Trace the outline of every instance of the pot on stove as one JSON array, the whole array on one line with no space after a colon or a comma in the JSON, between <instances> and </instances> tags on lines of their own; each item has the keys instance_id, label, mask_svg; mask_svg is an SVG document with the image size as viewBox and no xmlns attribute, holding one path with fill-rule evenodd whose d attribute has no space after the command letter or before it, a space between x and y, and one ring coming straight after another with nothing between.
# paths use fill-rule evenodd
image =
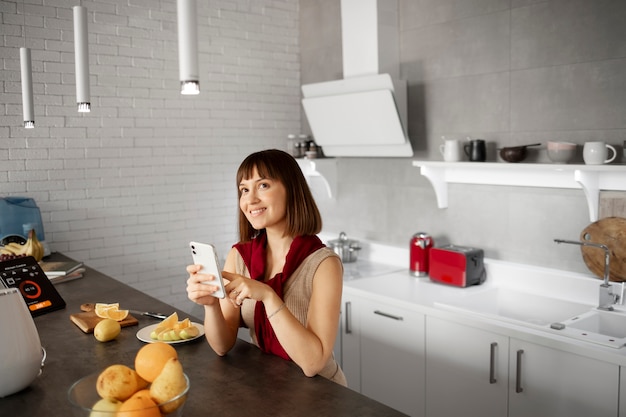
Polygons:
<instances>
[{"instance_id":1,"label":"pot on stove","mask_svg":"<svg viewBox=\"0 0 626 417\"><path fill-rule=\"evenodd\" d=\"M358 252L361 248L359 241L348 238L345 232L341 232L338 239L334 239L327 242L328 246L341 258L342 262L346 263L355 262L358 256Z\"/></svg>"}]
</instances>

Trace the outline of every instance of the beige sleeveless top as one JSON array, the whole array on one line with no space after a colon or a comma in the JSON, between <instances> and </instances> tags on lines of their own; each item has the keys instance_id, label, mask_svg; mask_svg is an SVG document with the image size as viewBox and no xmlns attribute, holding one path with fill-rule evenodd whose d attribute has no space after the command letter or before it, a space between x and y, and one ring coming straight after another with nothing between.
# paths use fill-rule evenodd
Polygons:
<instances>
[{"instance_id":1,"label":"beige sleeveless top","mask_svg":"<svg viewBox=\"0 0 626 417\"><path fill-rule=\"evenodd\" d=\"M306 326L307 315L312 291L312 286L314 275L321 262L329 257L338 257L333 250L324 247L309 255L295 271L285 284L284 293L284 299L286 307L303 326ZM254 329L254 313L256 301L249 299L245 299L241 308L241 315L244 326L250 329L250 335L254 344L258 345ZM324 377L342 385L347 386L346 378L333 355L319 374ZM236 268L236 273L247 277L251 277L240 254L237 251Z\"/></svg>"}]
</instances>

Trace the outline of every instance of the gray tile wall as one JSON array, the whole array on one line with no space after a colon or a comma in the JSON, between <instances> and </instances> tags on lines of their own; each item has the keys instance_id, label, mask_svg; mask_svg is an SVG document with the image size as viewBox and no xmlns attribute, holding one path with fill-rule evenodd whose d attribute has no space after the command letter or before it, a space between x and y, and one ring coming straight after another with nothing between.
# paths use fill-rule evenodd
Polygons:
<instances>
[{"instance_id":1,"label":"gray tile wall","mask_svg":"<svg viewBox=\"0 0 626 417\"><path fill-rule=\"evenodd\" d=\"M335 200L322 202L327 230L334 231L344 230L350 235L405 247L415 231L431 232L438 243L452 243L481 247L489 257L588 273L577 248L557 247L551 240L556 237L576 239L582 229L590 223L583 191L471 185L450 185L448 209L438 209L432 187L411 164L412 159L442 160L438 150L442 137L479 137L490 141L490 161L499 161L495 148L561 139L581 144L589 140L605 140L621 149L626 136L626 2L618 0L400 0L400 75L409 85L408 126L415 153L414 158L386 159L342 158L338 164L338 194ZM341 46L339 0L300 0L302 83L336 79L341 77ZM543 148L530 148L529 161L548 162Z\"/></svg>"}]
</instances>

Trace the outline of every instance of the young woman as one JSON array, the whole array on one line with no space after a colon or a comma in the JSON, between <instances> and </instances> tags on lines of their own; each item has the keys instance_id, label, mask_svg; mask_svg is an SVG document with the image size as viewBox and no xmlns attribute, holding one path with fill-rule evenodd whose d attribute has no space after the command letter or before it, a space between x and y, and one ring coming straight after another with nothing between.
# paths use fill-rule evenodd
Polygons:
<instances>
[{"instance_id":1,"label":"young woman","mask_svg":"<svg viewBox=\"0 0 626 417\"><path fill-rule=\"evenodd\" d=\"M346 386L345 376L332 355L339 321L343 268L339 257L315 235L321 231L321 216L302 173L293 157L280 150L266 150L249 155L241 164L237 173L239 204L239 243L235 244L227 256L223 274L226 281L227 297L220 300L211 295L218 287L201 283L212 280L213 276L199 273L200 265L188 265L187 291L189 299L205 307L205 335L212 349L219 355L225 355L235 344L239 327L249 327L253 342L264 351L295 362L307 376L320 375Z\"/></svg>"}]
</instances>

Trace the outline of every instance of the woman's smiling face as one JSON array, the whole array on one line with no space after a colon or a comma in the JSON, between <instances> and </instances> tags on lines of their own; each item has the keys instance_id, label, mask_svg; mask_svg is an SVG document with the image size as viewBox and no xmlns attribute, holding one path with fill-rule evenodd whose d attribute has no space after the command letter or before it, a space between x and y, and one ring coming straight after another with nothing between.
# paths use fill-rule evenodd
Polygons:
<instances>
[{"instance_id":1,"label":"woman's smiling face","mask_svg":"<svg viewBox=\"0 0 626 417\"><path fill-rule=\"evenodd\" d=\"M240 208L254 229L258 230L279 227L285 227L286 223L286 189L282 183L272 179L260 177L256 168L254 168L251 178L246 178L242 179L239 185L240 200L239 202Z\"/></svg>"}]
</instances>

